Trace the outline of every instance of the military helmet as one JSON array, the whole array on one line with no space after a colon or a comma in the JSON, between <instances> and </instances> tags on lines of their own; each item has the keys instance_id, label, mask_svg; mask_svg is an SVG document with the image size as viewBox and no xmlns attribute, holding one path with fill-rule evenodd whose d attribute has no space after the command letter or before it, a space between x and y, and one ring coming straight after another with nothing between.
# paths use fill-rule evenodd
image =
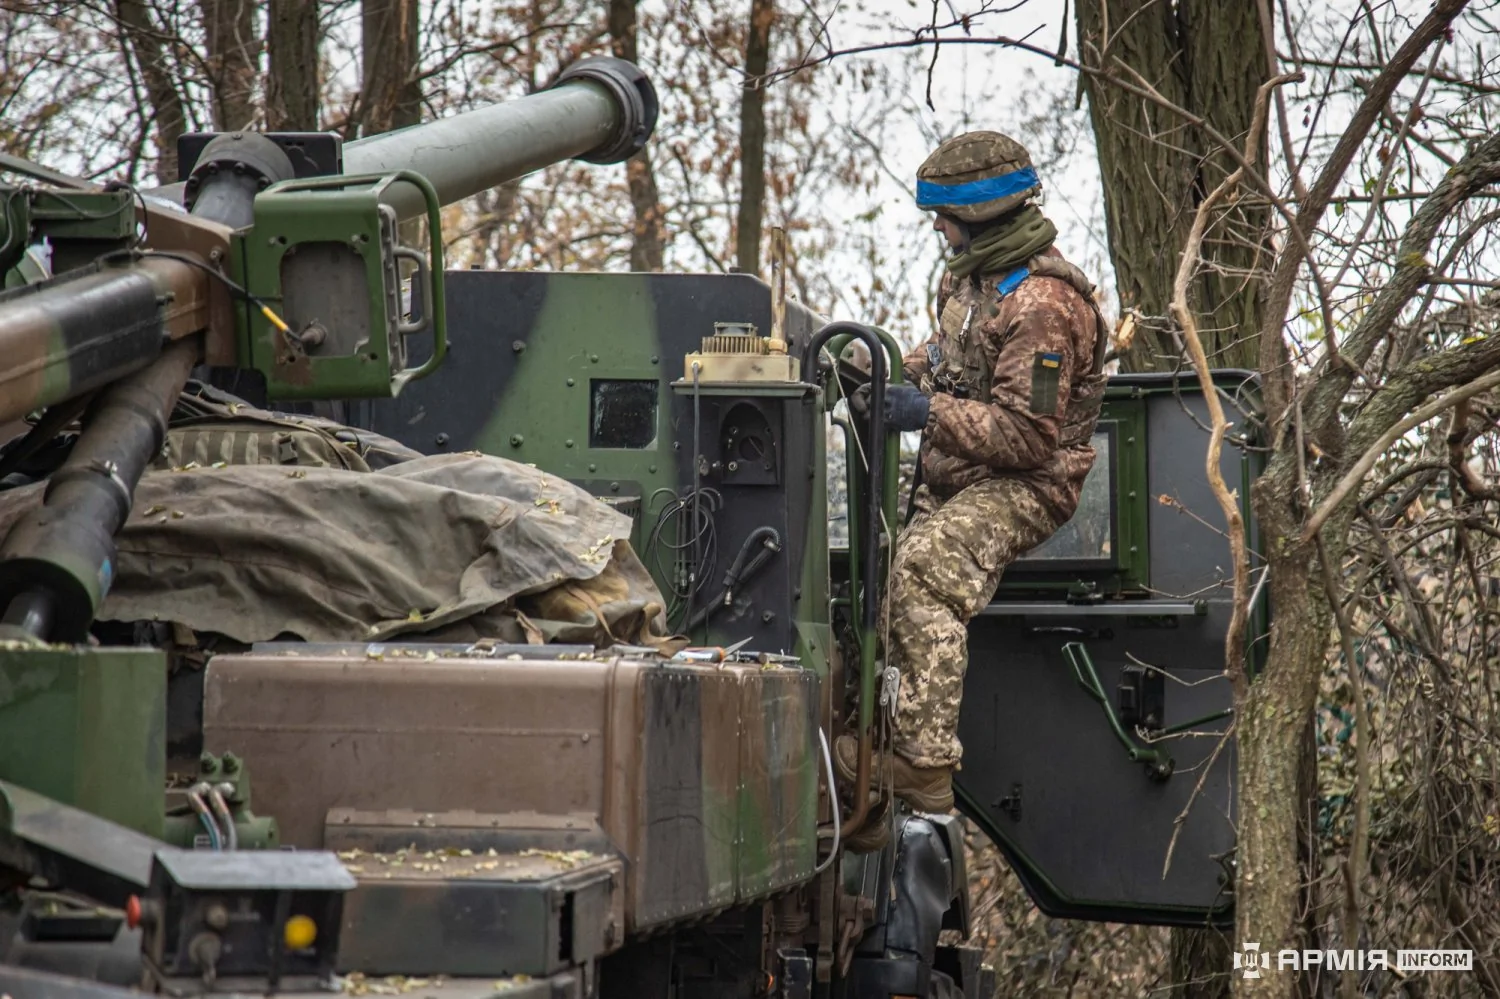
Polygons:
<instances>
[{"instance_id":1,"label":"military helmet","mask_svg":"<svg viewBox=\"0 0 1500 999\"><path fill-rule=\"evenodd\" d=\"M973 131L946 140L922 163L917 172L917 203L920 208L951 216L969 224L997 217L1018 207L1042 189L1028 151L1020 143L1001 133L992 131Z\"/></svg>"}]
</instances>

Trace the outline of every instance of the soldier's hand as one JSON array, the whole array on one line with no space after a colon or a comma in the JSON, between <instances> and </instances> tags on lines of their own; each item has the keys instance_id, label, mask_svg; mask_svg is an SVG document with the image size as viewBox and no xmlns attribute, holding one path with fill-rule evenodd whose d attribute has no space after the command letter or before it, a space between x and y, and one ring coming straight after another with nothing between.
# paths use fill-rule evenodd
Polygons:
<instances>
[{"instance_id":1,"label":"soldier's hand","mask_svg":"<svg viewBox=\"0 0 1500 999\"><path fill-rule=\"evenodd\" d=\"M885 426L887 430L908 431L919 431L925 429L930 407L930 399L916 387L908 384L892 384L885 387L884 406Z\"/></svg>"},{"instance_id":2,"label":"soldier's hand","mask_svg":"<svg viewBox=\"0 0 1500 999\"><path fill-rule=\"evenodd\" d=\"M867 381L848 396L849 411L862 419L867 419L868 415L871 386Z\"/></svg>"}]
</instances>

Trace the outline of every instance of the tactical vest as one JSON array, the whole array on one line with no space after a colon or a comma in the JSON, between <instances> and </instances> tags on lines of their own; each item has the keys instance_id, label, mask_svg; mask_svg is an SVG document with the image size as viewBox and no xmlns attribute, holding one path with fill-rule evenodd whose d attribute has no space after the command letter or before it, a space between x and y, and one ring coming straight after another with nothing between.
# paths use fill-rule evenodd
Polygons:
<instances>
[{"instance_id":1,"label":"tactical vest","mask_svg":"<svg viewBox=\"0 0 1500 999\"><path fill-rule=\"evenodd\" d=\"M1032 258L1027 265L997 279L985 279L978 289L968 282L950 296L940 318L938 343L929 346L930 374L923 379L923 391L948 393L960 398L987 400L998 356L1005 343L975 334L978 326L998 314L1000 300L1010 294L1029 276L1053 277L1065 281L1081 295L1094 315L1096 334L1092 362L1087 372L1076 376L1062 414L1059 447L1077 447L1090 441L1100 414L1106 381L1103 371L1108 342L1107 327L1093 294L1094 288L1076 266L1058 257L1041 255Z\"/></svg>"}]
</instances>

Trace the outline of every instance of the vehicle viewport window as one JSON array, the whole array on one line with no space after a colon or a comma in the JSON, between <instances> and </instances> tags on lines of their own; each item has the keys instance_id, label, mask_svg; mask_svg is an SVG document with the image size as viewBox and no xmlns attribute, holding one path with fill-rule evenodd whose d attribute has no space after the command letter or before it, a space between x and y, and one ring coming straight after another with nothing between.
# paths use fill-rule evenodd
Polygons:
<instances>
[{"instance_id":1,"label":"vehicle viewport window","mask_svg":"<svg viewBox=\"0 0 1500 999\"><path fill-rule=\"evenodd\" d=\"M1084 483L1078 507L1071 520L1060 528L1050 539L1023 556L1023 561L1045 563L1058 561L1115 562L1115 511L1112 469L1113 455L1111 446L1112 434L1101 428L1093 436L1091 442L1096 452L1096 459Z\"/></svg>"},{"instance_id":2,"label":"vehicle viewport window","mask_svg":"<svg viewBox=\"0 0 1500 999\"><path fill-rule=\"evenodd\" d=\"M620 449L645 449L655 446L657 434L658 384L655 380L591 380L591 396L589 446L593 448Z\"/></svg>"}]
</instances>

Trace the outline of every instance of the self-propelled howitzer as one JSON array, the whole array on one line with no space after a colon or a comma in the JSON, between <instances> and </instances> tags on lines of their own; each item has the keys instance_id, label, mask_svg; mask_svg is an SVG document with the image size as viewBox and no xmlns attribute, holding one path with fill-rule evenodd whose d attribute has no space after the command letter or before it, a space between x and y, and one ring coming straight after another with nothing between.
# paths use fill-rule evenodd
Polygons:
<instances>
[{"instance_id":1,"label":"self-propelled howitzer","mask_svg":"<svg viewBox=\"0 0 1500 999\"><path fill-rule=\"evenodd\" d=\"M17 996L122 994L108 985L283 992L330 982L339 949L342 900L355 881L330 851L276 851L278 824L251 812L247 767L231 753L192 762L193 781L176 787L166 779L168 661L163 652L115 635L100 640L96 616L121 571L117 542L141 490L171 475L169 425L192 375L199 391L222 368L250 372L264 402L388 398L438 368L447 352L440 207L561 160L618 163L640 148L655 127L656 99L648 80L630 63L605 58L573 65L547 92L345 146L331 134L191 134L179 141L180 184L147 193L122 184L93 185L12 157L0 157L0 335L0 421L10 439L0 453L0 746L0 993ZM425 252L401 244L401 221L425 216L429 246ZM337 440L346 465L368 463ZM180 592L179 578L162 581L162 593ZM313 514L293 527L314 530Z\"/></svg>"},{"instance_id":2,"label":"self-propelled howitzer","mask_svg":"<svg viewBox=\"0 0 1500 999\"><path fill-rule=\"evenodd\" d=\"M13 461L83 414L84 431L65 466L53 475L45 504L15 525L0 547L0 601L5 629L40 639L82 641L113 576L113 535L127 516L137 480L161 442L167 416L193 366L237 367L262 373L268 399L342 399L392 396L442 363L446 346L439 208L568 157L616 163L640 149L655 124L656 100L650 84L634 66L614 59L588 59L572 67L547 91L342 147L336 135L233 133L183 137L183 183L144 195L122 186L99 188L13 162L0 164L37 178L41 185L0 187L0 270L19 286L0 299L0 424L45 410ZM432 237L427 255L399 244L398 222L425 214ZM405 315L402 263L411 264L421 314ZM430 336L433 345L424 364L407 367L408 341Z\"/></svg>"},{"instance_id":3,"label":"self-propelled howitzer","mask_svg":"<svg viewBox=\"0 0 1500 999\"><path fill-rule=\"evenodd\" d=\"M0 189L0 273L23 288L0 297L0 357L37 359L0 370L0 416L41 412L0 454L0 602L13 643L0 644L0 994L123 998L108 986L139 983L163 991L291 991L334 984L455 999L861 999L991 997L995 978L966 938L972 925L960 817L914 813L892 798L885 757L902 677L881 660L877 607L900 524L897 434L882 427L880 391L903 376L899 344L883 330L821 319L785 294L785 245L773 238L773 276L444 271L438 241L424 255L399 245L404 222L484 188L558 158L618 161L649 134L656 101L639 73L610 60L587 62L527 100L344 145L319 134L184 136L179 184L138 194L44 176L42 187ZM1220 661L1230 609L1225 538L1194 512L1218 509L1201 473L1202 397L1172 375L1115 378L1092 443L1098 455L1073 521L1015 565L970 628L957 807L1003 852L1034 901L1052 917L1204 926L1233 918L1232 747ZM857 340L869 356L870 417L838 416ZM836 789L829 744L855 737L858 779ZM1254 458L1229 449L1220 472L1246 496ZM1220 371L1219 389L1253 411L1254 376ZM884 827L883 847L855 836L870 819ZM846 463L830 462L830 432L841 431Z\"/></svg>"}]
</instances>

